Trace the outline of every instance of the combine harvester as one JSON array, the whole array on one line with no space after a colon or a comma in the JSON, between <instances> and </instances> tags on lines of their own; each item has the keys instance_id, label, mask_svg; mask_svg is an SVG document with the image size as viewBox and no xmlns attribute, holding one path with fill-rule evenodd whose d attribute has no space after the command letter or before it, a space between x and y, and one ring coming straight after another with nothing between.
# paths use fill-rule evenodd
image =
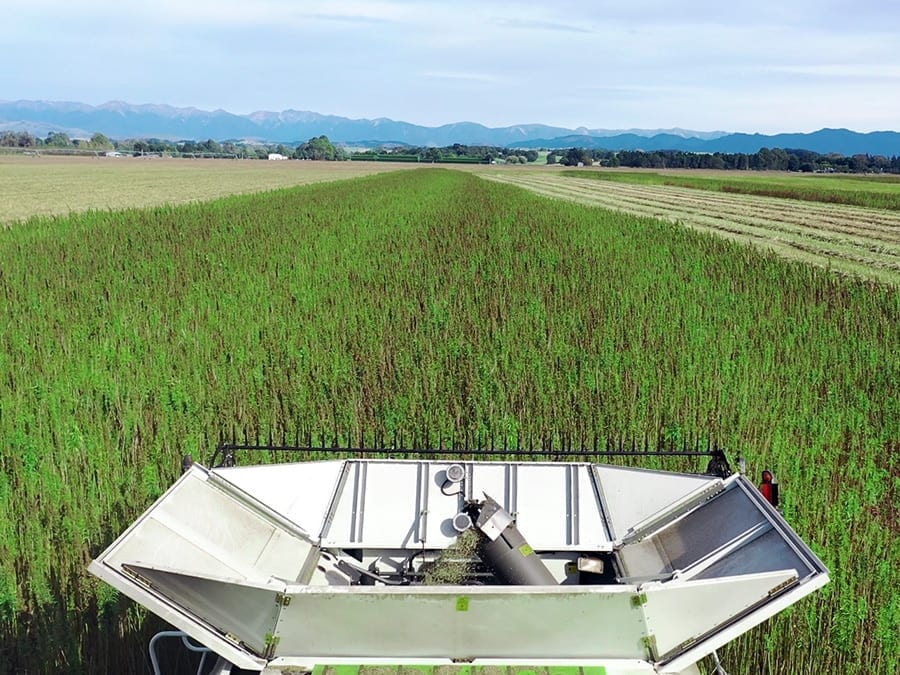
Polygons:
<instances>
[{"instance_id":1,"label":"combine harvester","mask_svg":"<svg viewBox=\"0 0 900 675\"><path fill-rule=\"evenodd\" d=\"M210 469L188 462L180 479L89 566L91 572L179 629L159 634L151 643L152 667L159 673L155 644L160 637L180 636L191 650L208 652L214 673L223 675L237 668L273 675L311 670L341 673L338 664L467 668L469 673L498 666L611 675L696 674L698 661L711 654L720 673L715 650L828 583L827 569L764 496L743 474L730 472L722 454L711 463L712 474L685 474L581 462L459 460L463 453L416 451L420 459L380 459L360 452L350 459L236 467L229 449L224 466Z\"/></svg>"}]
</instances>

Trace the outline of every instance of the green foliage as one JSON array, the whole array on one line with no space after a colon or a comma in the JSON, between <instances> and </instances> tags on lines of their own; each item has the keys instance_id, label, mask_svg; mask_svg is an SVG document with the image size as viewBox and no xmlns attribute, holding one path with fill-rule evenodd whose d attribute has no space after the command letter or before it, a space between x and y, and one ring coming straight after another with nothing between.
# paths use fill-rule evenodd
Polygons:
<instances>
[{"instance_id":1,"label":"green foliage","mask_svg":"<svg viewBox=\"0 0 900 675\"><path fill-rule=\"evenodd\" d=\"M729 673L760 673L759 658L780 659L780 672L896 672L898 456L900 452L900 296L896 289L846 280L676 226L542 198L461 172L422 170L181 206L36 219L0 232L0 546L0 649L13 668L30 672L137 671L129 654L142 654L152 620L88 577L84 566L176 477L185 451L203 462L222 433L372 444L395 434L421 444L457 437L474 447L716 442L747 457L753 473L770 466L778 473L791 522L823 557L835 578L830 587L728 648Z\"/></svg>"},{"instance_id":2,"label":"green foliage","mask_svg":"<svg viewBox=\"0 0 900 675\"><path fill-rule=\"evenodd\" d=\"M313 138L297 147L293 155L295 159L324 160L333 161L336 160L343 160L348 158L347 153L341 148L336 148L326 135L323 135Z\"/></svg>"},{"instance_id":3,"label":"green foliage","mask_svg":"<svg viewBox=\"0 0 900 675\"><path fill-rule=\"evenodd\" d=\"M111 150L113 147L113 143L108 137L101 133L98 132L93 134L88 144L89 147L101 150Z\"/></svg>"},{"instance_id":4,"label":"green foliage","mask_svg":"<svg viewBox=\"0 0 900 675\"><path fill-rule=\"evenodd\" d=\"M582 148L571 148L562 155L558 163L568 166L579 166L577 165L590 166L594 163L590 151Z\"/></svg>"},{"instance_id":5,"label":"green foliage","mask_svg":"<svg viewBox=\"0 0 900 675\"><path fill-rule=\"evenodd\" d=\"M73 144L67 133L51 131L44 142L47 147L56 147L60 148L71 147Z\"/></svg>"}]
</instances>

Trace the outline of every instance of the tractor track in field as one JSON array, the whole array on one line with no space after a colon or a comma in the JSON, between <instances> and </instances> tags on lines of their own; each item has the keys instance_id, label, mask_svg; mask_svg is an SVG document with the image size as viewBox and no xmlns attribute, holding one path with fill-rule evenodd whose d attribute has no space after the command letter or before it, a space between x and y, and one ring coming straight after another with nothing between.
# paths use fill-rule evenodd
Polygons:
<instances>
[{"instance_id":1,"label":"tractor track in field","mask_svg":"<svg viewBox=\"0 0 900 675\"><path fill-rule=\"evenodd\" d=\"M868 208L699 190L674 186L643 185L524 172L482 173L484 178L517 185L542 195L678 223L771 250L780 255L831 268L844 273L900 284L900 213Z\"/></svg>"}]
</instances>

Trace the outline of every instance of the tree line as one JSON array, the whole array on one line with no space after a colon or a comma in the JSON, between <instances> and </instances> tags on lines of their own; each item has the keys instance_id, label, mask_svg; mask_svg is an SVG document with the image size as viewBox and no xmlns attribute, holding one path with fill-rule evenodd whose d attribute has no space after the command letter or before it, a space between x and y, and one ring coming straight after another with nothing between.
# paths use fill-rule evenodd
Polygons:
<instances>
[{"instance_id":1,"label":"tree line","mask_svg":"<svg viewBox=\"0 0 900 675\"><path fill-rule=\"evenodd\" d=\"M93 154L109 152L138 155L161 155L183 157L222 157L242 159L265 159L274 153L292 159L336 161L357 160L462 163L491 163L524 164L538 162L542 153L533 149L519 149L496 146L456 144L440 147L390 145L371 150L353 151L321 135L297 144L256 143L241 141L189 140L177 141L149 138L114 140L97 131L88 139L71 139L66 133L53 131L43 139L28 132L3 131L0 135L0 147ZM865 154L847 156L835 153L823 154L801 149L762 148L757 153L698 153L679 151L602 150L572 147L566 150L549 150L545 163L570 166L595 165L614 167L743 170L767 170L809 172L872 173L900 173L900 157Z\"/></svg>"},{"instance_id":2,"label":"tree line","mask_svg":"<svg viewBox=\"0 0 900 675\"><path fill-rule=\"evenodd\" d=\"M547 160L549 164L558 163L569 166L598 164L602 166L615 167L738 170L767 170L809 172L874 173L900 173L900 157L863 154L848 156L835 153L823 154L801 149L762 148L757 153L696 153L681 151L657 151L647 152L638 150L618 151L572 148L559 154L551 152Z\"/></svg>"},{"instance_id":3,"label":"tree line","mask_svg":"<svg viewBox=\"0 0 900 675\"><path fill-rule=\"evenodd\" d=\"M352 153L352 159L366 160L434 162L461 163L492 163L523 164L536 162L540 156L539 151L531 149L527 150L502 147L498 146L470 145L457 143L443 147L421 146L392 146Z\"/></svg>"},{"instance_id":4,"label":"tree line","mask_svg":"<svg viewBox=\"0 0 900 675\"><path fill-rule=\"evenodd\" d=\"M64 132L50 132L45 138L37 137L28 132L3 131L0 135L0 147L17 148L24 150L70 153L75 154L95 154L111 152L133 155L162 155L176 157L194 157L256 159L267 159L270 154L277 153L287 157L294 157L301 146L267 143L254 143L241 141L189 140L175 141L153 138L142 138L114 140L99 132L92 135L90 139L71 138ZM325 159L336 159L340 157L330 156Z\"/></svg>"},{"instance_id":5,"label":"tree line","mask_svg":"<svg viewBox=\"0 0 900 675\"><path fill-rule=\"evenodd\" d=\"M27 132L4 131L0 135L0 147L5 147L35 150L81 152L92 154L116 151L124 154L145 155L151 154L186 157L217 157L265 159L272 153L291 159L340 161L353 159L361 160L479 163L533 163L539 159L540 153L536 150L513 149L495 146L455 144L444 147L386 146L371 150L353 151L342 145L333 143L327 136L321 135L297 144L250 143L241 141L189 140L175 141L153 138L113 140L98 131L89 139L74 139L62 132L50 132L44 139Z\"/></svg>"}]
</instances>

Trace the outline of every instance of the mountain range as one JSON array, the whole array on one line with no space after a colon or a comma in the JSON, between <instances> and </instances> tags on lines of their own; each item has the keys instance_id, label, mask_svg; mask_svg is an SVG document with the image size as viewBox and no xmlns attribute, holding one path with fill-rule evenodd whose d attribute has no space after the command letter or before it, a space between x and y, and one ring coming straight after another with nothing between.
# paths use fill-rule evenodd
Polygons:
<instances>
[{"instance_id":1,"label":"mountain range","mask_svg":"<svg viewBox=\"0 0 900 675\"><path fill-rule=\"evenodd\" d=\"M67 133L71 138L88 138L98 131L113 139L154 138L170 140L236 140L295 144L323 134L335 142L353 146L372 147L383 144L423 146L446 146L455 144L557 149L576 147L613 150L681 150L693 152L753 153L764 147L812 150L817 153L900 155L900 133L889 131L861 133L843 129L824 129L810 133L785 133L773 135L696 131L684 129L571 129L540 124L527 124L492 128L470 121L431 127L387 119L355 119L306 111L289 110L278 112L262 111L240 115L221 110L210 111L165 105L137 105L116 101L94 106L81 103L19 100L0 102L0 131L27 131L42 138L52 131Z\"/></svg>"}]
</instances>

